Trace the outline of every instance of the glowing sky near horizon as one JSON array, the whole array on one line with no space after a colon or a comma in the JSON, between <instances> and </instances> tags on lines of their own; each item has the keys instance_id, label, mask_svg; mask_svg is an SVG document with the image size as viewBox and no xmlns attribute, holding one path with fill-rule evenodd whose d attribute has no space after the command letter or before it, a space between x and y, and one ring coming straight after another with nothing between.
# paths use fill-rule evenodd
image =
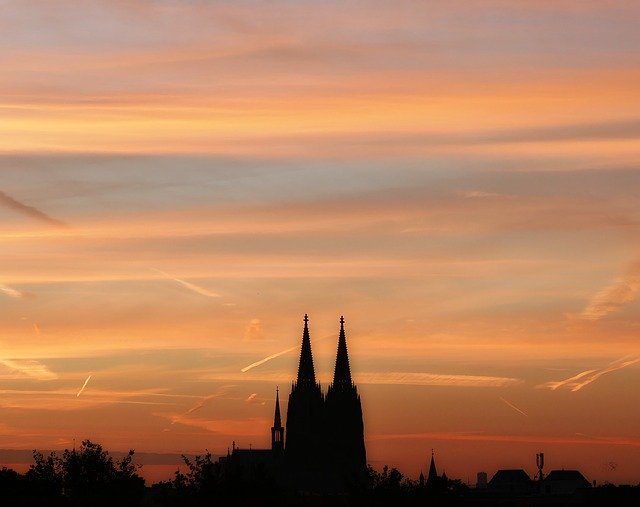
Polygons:
<instances>
[{"instance_id":1,"label":"glowing sky near horizon","mask_svg":"<svg viewBox=\"0 0 640 507\"><path fill-rule=\"evenodd\" d=\"M304 312L309 314L316 368L325 387L334 361L340 315L345 315L353 374L363 396L368 456L373 466L394 465L413 478L426 468L431 447L448 476L474 480L476 471L523 467L534 475L534 453L544 451L550 468L580 468L589 479L640 482L640 409L635 396L640 378L640 61L640 6L635 2L564 1L392 2L257 2L56 0L24 2L0 1L0 298L0 449L62 448L87 437L115 450L224 453L233 440L244 446L267 446L276 385L284 405L295 370Z\"/></svg>"}]
</instances>

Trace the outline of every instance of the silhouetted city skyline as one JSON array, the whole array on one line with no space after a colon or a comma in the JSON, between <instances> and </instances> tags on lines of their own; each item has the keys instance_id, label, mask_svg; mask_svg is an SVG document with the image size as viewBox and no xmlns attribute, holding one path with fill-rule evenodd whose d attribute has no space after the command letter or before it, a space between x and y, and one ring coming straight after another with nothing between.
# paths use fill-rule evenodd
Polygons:
<instances>
[{"instance_id":1,"label":"silhouetted city skyline","mask_svg":"<svg viewBox=\"0 0 640 507\"><path fill-rule=\"evenodd\" d=\"M230 492L240 487L248 503L264 491L277 496L264 474L225 473L226 453L266 462L278 454L291 483L313 493L321 481L338 494L357 482L343 477L366 476L372 501L388 495L415 503L474 492L481 471L494 486L506 478L533 492L553 471L578 471L599 495L605 484L634 485L640 480L640 411L635 388L640 382L640 205L640 75L634 56L640 53L640 2L630 0L476 1L396 0L311 2L128 0L3 0L0 12L0 392L0 465L8 466L7 482L36 491L51 478L60 487L67 468L95 458L123 486L139 487L138 473L166 500L235 501ZM142 468L133 475L112 470L132 447ZM68 489L76 500L87 493L71 482L56 491L62 502ZM36 448L46 461L27 478ZM554 480L580 483L579 478L553 474ZM306 315L308 339L301 355Z\"/></svg>"}]
</instances>

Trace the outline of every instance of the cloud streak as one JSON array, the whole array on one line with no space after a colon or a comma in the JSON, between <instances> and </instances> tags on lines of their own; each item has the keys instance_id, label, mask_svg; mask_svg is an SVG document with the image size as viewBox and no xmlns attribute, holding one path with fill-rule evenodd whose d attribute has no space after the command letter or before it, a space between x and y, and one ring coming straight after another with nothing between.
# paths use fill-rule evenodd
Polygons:
<instances>
[{"instance_id":1,"label":"cloud streak","mask_svg":"<svg viewBox=\"0 0 640 507\"><path fill-rule=\"evenodd\" d=\"M629 358L625 357L612 362L604 368L584 371L564 380L558 381L552 381L542 384L536 387L543 388L547 388L554 390L561 388L567 388L574 392L578 391L584 387L596 381L604 375L627 367L640 362L640 357Z\"/></svg>"},{"instance_id":2,"label":"cloud streak","mask_svg":"<svg viewBox=\"0 0 640 507\"><path fill-rule=\"evenodd\" d=\"M300 347L296 345L296 346L286 349L266 357L245 367L241 369L241 372L244 373L271 360L291 352L298 349Z\"/></svg>"},{"instance_id":3,"label":"cloud streak","mask_svg":"<svg viewBox=\"0 0 640 507\"><path fill-rule=\"evenodd\" d=\"M21 359L0 359L0 363L6 367L23 375L38 380L54 380L58 378L58 375L50 370L46 365L35 360Z\"/></svg>"},{"instance_id":4,"label":"cloud streak","mask_svg":"<svg viewBox=\"0 0 640 507\"><path fill-rule=\"evenodd\" d=\"M156 268L151 268L155 271L162 275L168 279L176 282L186 288L198 294L208 297L213 298L217 298L222 297L220 294L210 291L207 289L197 285L178 278L172 276Z\"/></svg>"},{"instance_id":5,"label":"cloud streak","mask_svg":"<svg viewBox=\"0 0 640 507\"><path fill-rule=\"evenodd\" d=\"M582 318L588 320L598 320L612 313L620 311L626 304L635 300L638 296L640 289L640 262L636 262L623 277L619 278L616 282L597 293L591 300L581 314Z\"/></svg>"},{"instance_id":6,"label":"cloud streak","mask_svg":"<svg viewBox=\"0 0 640 507\"><path fill-rule=\"evenodd\" d=\"M32 206L27 205L15 199L4 192L0 191L0 204L27 217L35 219L52 226L61 227L66 227L67 224L46 214L40 210Z\"/></svg>"},{"instance_id":7,"label":"cloud streak","mask_svg":"<svg viewBox=\"0 0 640 507\"><path fill-rule=\"evenodd\" d=\"M529 417L528 414L513 404L502 397L498 398L508 406L517 412L526 417Z\"/></svg>"},{"instance_id":8,"label":"cloud streak","mask_svg":"<svg viewBox=\"0 0 640 507\"><path fill-rule=\"evenodd\" d=\"M182 416L186 416L203 408L207 404L212 401L223 396L230 388L235 387L232 385L227 385L221 387L214 393L203 398L193 406L186 411Z\"/></svg>"},{"instance_id":9,"label":"cloud streak","mask_svg":"<svg viewBox=\"0 0 640 507\"><path fill-rule=\"evenodd\" d=\"M76 397L79 397L83 392L87 386L92 376L91 374L90 374L85 381L83 385L76 395Z\"/></svg>"},{"instance_id":10,"label":"cloud streak","mask_svg":"<svg viewBox=\"0 0 640 507\"><path fill-rule=\"evenodd\" d=\"M12 298L17 299L22 299L26 297L26 293L25 293L13 288L6 285L0 284L0 292Z\"/></svg>"},{"instance_id":11,"label":"cloud streak","mask_svg":"<svg viewBox=\"0 0 640 507\"><path fill-rule=\"evenodd\" d=\"M539 443L557 445L616 445L640 448L640 440L631 438L613 436L609 437L594 438L578 433L573 436L516 435L486 434L482 432L426 432L422 433L378 434L368 435L367 441L421 440L470 441L504 443Z\"/></svg>"},{"instance_id":12,"label":"cloud streak","mask_svg":"<svg viewBox=\"0 0 640 507\"><path fill-rule=\"evenodd\" d=\"M271 360L291 352L297 350L301 347L297 345L281 351L268 356L241 369L240 372L244 373ZM312 341L315 343L329 338L335 335L327 335Z\"/></svg>"},{"instance_id":13,"label":"cloud streak","mask_svg":"<svg viewBox=\"0 0 640 507\"><path fill-rule=\"evenodd\" d=\"M364 384L409 385L451 386L460 387L504 387L519 384L523 381L517 378L489 376L429 373L413 372L383 372L381 373L364 373L357 375L357 382Z\"/></svg>"}]
</instances>

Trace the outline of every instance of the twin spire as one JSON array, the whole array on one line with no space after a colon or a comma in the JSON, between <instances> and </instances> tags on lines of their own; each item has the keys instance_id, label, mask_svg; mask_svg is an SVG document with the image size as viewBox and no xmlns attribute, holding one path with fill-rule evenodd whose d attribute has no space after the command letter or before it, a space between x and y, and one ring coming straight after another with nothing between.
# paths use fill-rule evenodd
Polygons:
<instances>
[{"instance_id":1,"label":"twin spire","mask_svg":"<svg viewBox=\"0 0 640 507\"><path fill-rule=\"evenodd\" d=\"M344 326L344 317L341 316L340 321L341 326L340 331L338 345L333 384L333 388L340 387L352 387L352 382L348 356Z\"/></svg>"},{"instance_id":2,"label":"twin spire","mask_svg":"<svg viewBox=\"0 0 640 507\"><path fill-rule=\"evenodd\" d=\"M314 369L308 325L308 315L305 313L304 320L304 326L302 343L298 373L297 382L298 385L308 385L312 386L316 384L315 374Z\"/></svg>"},{"instance_id":3,"label":"twin spire","mask_svg":"<svg viewBox=\"0 0 640 507\"><path fill-rule=\"evenodd\" d=\"M340 330L333 383L333 387L351 387L352 384L344 326L344 317L340 317ZM308 325L308 314L304 315L304 326L302 343L298 373L297 384L315 385L316 383Z\"/></svg>"}]
</instances>

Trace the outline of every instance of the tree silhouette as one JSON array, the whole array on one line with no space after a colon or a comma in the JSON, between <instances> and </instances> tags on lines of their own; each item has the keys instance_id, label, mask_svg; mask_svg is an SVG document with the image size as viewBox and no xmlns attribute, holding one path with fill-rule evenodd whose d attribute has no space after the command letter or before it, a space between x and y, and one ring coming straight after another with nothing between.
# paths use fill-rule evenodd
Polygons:
<instances>
[{"instance_id":1,"label":"tree silhouette","mask_svg":"<svg viewBox=\"0 0 640 507\"><path fill-rule=\"evenodd\" d=\"M138 466L133 463L133 449L122 460L116 461L99 445L85 439L78 450L65 450L60 458L54 451L48 457L34 450L34 463L27 472L26 477L31 487L31 495L37 498L47 498L50 506L79 506L90 505L98 507L116 505L127 507L140 505L144 492L144 481L137 473Z\"/></svg>"}]
</instances>

